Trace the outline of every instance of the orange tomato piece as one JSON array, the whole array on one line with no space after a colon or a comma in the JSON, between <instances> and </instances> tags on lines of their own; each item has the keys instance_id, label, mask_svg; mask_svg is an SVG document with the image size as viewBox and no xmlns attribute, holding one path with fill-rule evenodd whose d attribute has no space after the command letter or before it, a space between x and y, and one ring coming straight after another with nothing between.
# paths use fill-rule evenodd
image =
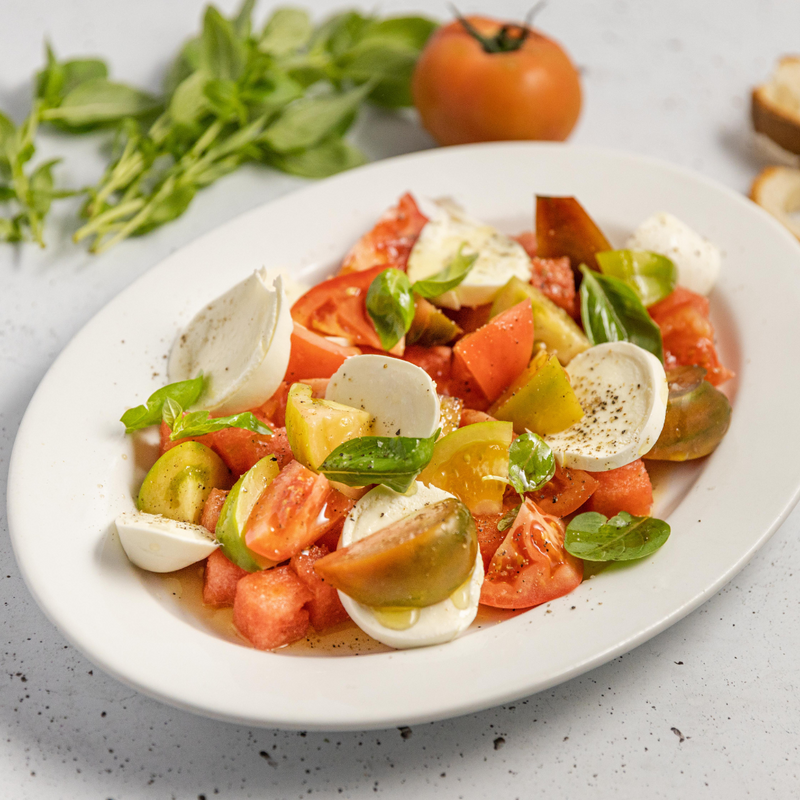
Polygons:
<instances>
[{"instance_id":1,"label":"orange tomato piece","mask_svg":"<svg viewBox=\"0 0 800 800\"><path fill-rule=\"evenodd\" d=\"M291 338L291 346L290 357L284 380L289 383L316 378L330 378L348 357L362 353L357 347L346 346L333 342L295 322Z\"/></svg>"},{"instance_id":2,"label":"orange tomato piece","mask_svg":"<svg viewBox=\"0 0 800 800\"><path fill-rule=\"evenodd\" d=\"M666 370L681 366L695 365L705 368L707 372L706 378L712 385L716 386L733 377L734 373L721 364L714 343L714 329L709 319L709 299L678 285L671 294L647 310L661 330L664 346Z\"/></svg>"},{"instance_id":3,"label":"orange tomato piece","mask_svg":"<svg viewBox=\"0 0 800 800\"><path fill-rule=\"evenodd\" d=\"M400 199L397 205L392 207L385 212L373 229L359 239L344 258L339 274L344 275L349 273L363 271L379 265L405 270L409 254L428 218L421 213L411 193L406 193Z\"/></svg>"},{"instance_id":4,"label":"orange tomato piece","mask_svg":"<svg viewBox=\"0 0 800 800\"><path fill-rule=\"evenodd\" d=\"M557 517L562 517L574 512L590 498L599 485L597 479L587 472L582 470L565 468L557 464L554 477L538 491L532 494L535 501L544 511Z\"/></svg>"},{"instance_id":5,"label":"orange tomato piece","mask_svg":"<svg viewBox=\"0 0 800 800\"><path fill-rule=\"evenodd\" d=\"M527 366L533 350L534 335L533 312L530 300L526 299L495 317L488 323L474 332L463 337L453 348L454 362L465 368L474 378L477 384L490 403L497 399L500 395Z\"/></svg>"}]
</instances>

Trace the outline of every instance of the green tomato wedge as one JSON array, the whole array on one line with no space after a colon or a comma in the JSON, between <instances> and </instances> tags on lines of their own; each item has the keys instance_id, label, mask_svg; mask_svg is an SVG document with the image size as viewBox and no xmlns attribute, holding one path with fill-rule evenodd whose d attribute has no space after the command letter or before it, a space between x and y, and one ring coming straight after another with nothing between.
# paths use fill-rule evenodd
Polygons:
<instances>
[{"instance_id":1,"label":"green tomato wedge","mask_svg":"<svg viewBox=\"0 0 800 800\"><path fill-rule=\"evenodd\" d=\"M351 439L370 435L373 419L369 412L332 401L312 398L312 387L302 383L294 383L290 389L285 414L287 437L295 458L305 466L315 471L338 446Z\"/></svg>"},{"instance_id":2,"label":"green tomato wedge","mask_svg":"<svg viewBox=\"0 0 800 800\"><path fill-rule=\"evenodd\" d=\"M589 348L590 342L582 330L564 310L555 304L538 289L514 276L500 291L493 302L490 314L494 317L527 298L531 300L534 319L534 329L537 342L541 342L546 346L547 350L556 354L561 364L567 365L573 357Z\"/></svg>"},{"instance_id":3,"label":"green tomato wedge","mask_svg":"<svg viewBox=\"0 0 800 800\"><path fill-rule=\"evenodd\" d=\"M232 483L231 473L218 455L208 447L198 442L191 441L182 443L164 453L156 462L145 477L138 495L137 506L140 511L152 514L159 514L178 521L199 524L205 502L213 488L227 489Z\"/></svg>"},{"instance_id":4,"label":"green tomato wedge","mask_svg":"<svg viewBox=\"0 0 800 800\"><path fill-rule=\"evenodd\" d=\"M677 284L678 272L674 263L665 256L649 251L616 250L597 253L596 259L602 273L622 280L634 290L646 308L663 299L671 293Z\"/></svg>"},{"instance_id":5,"label":"green tomato wedge","mask_svg":"<svg viewBox=\"0 0 800 800\"><path fill-rule=\"evenodd\" d=\"M279 466L274 456L267 456L259 461L236 482L226 499L220 513L216 529L216 536L226 557L231 561L249 572L254 572L275 565L272 561L256 554L245 544L244 533L245 525L259 497L279 473Z\"/></svg>"},{"instance_id":6,"label":"green tomato wedge","mask_svg":"<svg viewBox=\"0 0 800 800\"><path fill-rule=\"evenodd\" d=\"M416 479L429 486L435 486L454 495L464 503L474 515L495 514L502 512L503 497L509 474L509 449L513 436L512 422L488 421L465 426L442 438L436 443L431 460Z\"/></svg>"},{"instance_id":7,"label":"green tomato wedge","mask_svg":"<svg viewBox=\"0 0 800 800\"><path fill-rule=\"evenodd\" d=\"M427 607L447 599L466 581L475 567L478 545L475 523L467 507L456 499L450 498L421 509L317 561L314 568L325 581L356 601L372 607L387 608Z\"/></svg>"}]
</instances>

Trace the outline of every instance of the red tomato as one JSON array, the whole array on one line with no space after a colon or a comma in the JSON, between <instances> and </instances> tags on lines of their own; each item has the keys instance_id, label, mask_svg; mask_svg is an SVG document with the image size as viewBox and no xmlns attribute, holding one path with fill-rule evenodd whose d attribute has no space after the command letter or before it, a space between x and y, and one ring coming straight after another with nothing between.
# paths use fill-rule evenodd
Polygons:
<instances>
[{"instance_id":1,"label":"red tomato","mask_svg":"<svg viewBox=\"0 0 800 800\"><path fill-rule=\"evenodd\" d=\"M488 323L491 315L492 304L485 304L472 308L466 307L453 311L449 310L445 313L466 333L471 333Z\"/></svg>"},{"instance_id":2,"label":"red tomato","mask_svg":"<svg viewBox=\"0 0 800 800\"><path fill-rule=\"evenodd\" d=\"M367 292L373 279L387 267L377 266L360 272L354 272L329 278L313 287L295 302L291 310L293 320L306 328L322 334L345 337L355 344L364 344L382 351L380 340L366 309L365 301Z\"/></svg>"},{"instance_id":3,"label":"red tomato","mask_svg":"<svg viewBox=\"0 0 800 800\"><path fill-rule=\"evenodd\" d=\"M325 475L313 473L299 462L293 461L269 484L257 501L245 526L245 542L254 552L276 562L281 562L292 557L314 542L338 521L342 515L339 508L333 509L330 518L325 512L333 489Z\"/></svg>"},{"instance_id":4,"label":"red tomato","mask_svg":"<svg viewBox=\"0 0 800 800\"><path fill-rule=\"evenodd\" d=\"M357 347L343 346L307 329L295 322L291 340L290 358L284 380L290 383L315 378L330 378L348 357L362 353Z\"/></svg>"},{"instance_id":5,"label":"red tomato","mask_svg":"<svg viewBox=\"0 0 800 800\"><path fill-rule=\"evenodd\" d=\"M709 320L709 303L708 299L685 288L678 286L671 294L658 303L648 308L648 312L661 329L664 347L666 369L671 369L677 366L698 365L708 370L706 378L712 385L717 386L735 375L720 363L714 343L714 329Z\"/></svg>"},{"instance_id":6,"label":"red tomato","mask_svg":"<svg viewBox=\"0 0 800 800\"><path fill-rule=\"evenodd\" d=\"M206 561L204 573L203 600L204 604L217 607L226 607L233 606L236 593L236 588L239 580L250 573L228 560L221 549L217 549L210 555Z\"/></svg>"},{"instance_id":7,"label":"red tomato","mask_svg":"<svg viewBox=\"0 0 800 800\"><path fill-rule=\"evenodd\" d=\"M336 589L322 580L314 570L314 563L331 552L327 546L315 546L292 557L290 565L300 579L310 591L313 597L305 606L308 611L311 624L317 631L322 631L348 619L348 615L342 604Z\"/></svg>"},{"instance_id":8,"label":"red tomato","mask_svg":"<svg viewBox=\"0 0 800 800\"><path fill-rule=\"evenodd\" d=\"M378 265L405 270L409 254L428 218L421 213L412 195L406 192L400 199L397 205L385 212L373 229L362 237L351 249L344 258L339 275L366 270Z\"/></svg>"},{"instance_id":9,"label":"red tomato","mask_svg":"<svg viewBox=\"0 0 800 800\"><path fill-rule=\"evenodd\" d=\"M300 639L306 635L309 623L309 613L304 606L313 599L313 594L288 565L249 574L238 581L233 608L234 624L241 634L259 650L269 650L284 646Z\"/></svg>"},{"instance_id":10,"label":"red tomato","mask_svg":"<svg viewBox=\"0 0 800 800\"><path fill-rule=\"evenodd\" d=\"M568 257L552 258L541 258L537 257L538 246L536 234L532 232L525 232L513 238L522 245L531 259L532 269L531 283L553 302L572 316L577 319L579 310L576 295L574 274Z\"/></svg>"},{"instance_id":11,"label":"red tomato","mask_svg":"<svg viewBox=\"0 0 800 800\"><path fill-rule=\"evenodd\" d=\"M453 348L454 361L463 365L474 378L490 403L497 399L500 395L527 366L532 354L534 338L533 314L530 300L526 300L501 313L481 328L459 340Z\"/></svg>"},{"instance_id":12,"label":"red tomato","mask_svg":"<svg viewBox=\"0 0 800 800\"><path fill-rule=\"evenodd\" d=\"M598 482L590 473L576 469L568 469L557 464L555 474L552 480L541 489L532 495L537 504L546 512L557 517L562 517L572 513L585 503L598 487Z\"/></svg>"},{"instance_id":13,"label":"red tomato","mask_svg":"<svg viewBox=\"0 0 800 800\"><path fill-rule=\"evenodd\" d=\"M585 505L582 510L599 512L610 519L621 511L625 511L635 516L648 516L651 512L653 501L652 485L642 458L622 467L604 472L592 472L588 473L598 484L596 489Z\"/></svg>"},{"instance_id":14,"label":"red tomato","mask_svg":"<svg viewBox=\"0 0 800 800\"><path fill-rule=\"evenodd\" d=\"M248 470L263 457L270 455L275 456L281 469L291 462L294 457L288 442L285 428L273 427L273 435L261 435L239 428L230 428L206 435L210 437L207 443L222 459L234 474L240 475ZM201 442L205 437L199 437Z\"/></svg>"},{"instance_id":15,"label":"red tomato","mask_svg":"<svg viewBox=\"0 0 800 800\"><path fill-rule=\"evenodd\" d=\"M515 521L492 558L482 587L480 602L493 607L511 609L528 608L555 599L571 592L581 583L583 576L583 562L569 554L563 547L564 527L560 520L541 511L529 498L522 506Z\"/></svg>"},{"instance_id":16,"label":"red tomato","mask_svg":"<svg viewBox=\"0 0 800 800\"><path fill-rule=\"evenodd\" d=\"M417 63L412 83L414 101L424 126L441 145L449 145L484 141L537 139L564 140L574 127L581 109L581 91L578 72L563 49L554 41L534 30L479 16L469 16L465 21L458 20L440 28L429 39ZM517 49L501 52L487 52L492 44L483 45L468 29L468 25L481 36L498 41L504 30L506 43L513 47L512 40L522 40Z\"/></svg>"},{"instance_id":17,"label":"red tomato","mask_svg":"<svg viewBox=\"0 0 800 800\"><path fill-rule=\"evenodd\" d=\"M403 359L421 368L435 381L441 393L450 381L452 360L452 349L446 345L426 347L418 345L411 345L405 348Z\"/></svg>"}]
</instances>

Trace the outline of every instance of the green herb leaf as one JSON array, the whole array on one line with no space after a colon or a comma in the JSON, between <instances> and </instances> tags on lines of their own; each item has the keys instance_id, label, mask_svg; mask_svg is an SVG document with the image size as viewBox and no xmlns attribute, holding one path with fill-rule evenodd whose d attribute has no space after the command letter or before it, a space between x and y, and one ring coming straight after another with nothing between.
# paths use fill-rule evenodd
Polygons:
<instances>
[{"instance_id":1,"label":"green herb leaf","mask_svg":"<svg viewBox=\"0 0 800 800\"><path fill-rule=\"evenodd\" d=\"M670 534L670 527L666 522L650 517L636 517L626 512L621 512L609 520L603 515L596 512L588 512L576 516L567 526L564 544L567 551L578 558L591 561L622 561L639 559L651 554L661 547L667 540Z\"/></svg>"},{"instance_id":2,"label":"green herb leaf","mask_svg":"<svg viewBox=\"0 0 800 800\"><path fill-rule=\"evenodd\" d=\"M217 9L208 5L205 14L198 55L200 68L216 79L236 81L243 73L247 60L247 52L246 45L237 35L232 23L223 17Z\"/></svg>"},{"instance_id":3,"label":"green herb leaf","mask_svg":"<svg viewBox=\"0 0 800 800\"><path fill-rule=\"evenodd\" d=\"M281 154L269 154L266 158L270 164L285 172L307 178L323 178L361 165L366 162L366 158L361 151L342 139L335 137L310 149L295 153Z\"/></svg>"},{"instance_id":4,"label":"green herb leaf","mask_svg":"<svg viewBox=\"0 0 800 800\"><path fill-rule=\"evenodd\" d=\"M371 83L337 94L327 94L302 98L289 105L278 118L264 133L263 143L278 153L288 153L311 148L336 133L341 134L352 124L358 107L372 89Z\"/></svg>"},{"instance_id":5,"label":"green herb leaf","mask_svg":"<svg viewBox=\"0 0 800 800\"><path fill-rule=\"evenodd\" d=\"M652 319L634 291L622 280L595 272L581 264L580 269L583 276L580 292L582 321L589 340L594 345L606 342L627 341L637 345L654 354L663 362L663 345L660 329Z\"/></svg>"},{"instance_id":6,"label":"green herb leaf","mask_svg":"<svg viewBox=\"0 0 800 800\"><path fill-rule=\"evenodd\" d=\"M243 0L242 4L238 11L231 21L236 35L244 41L250 37L252 30L252 14L257 0Z\"/></svg>"},{"instance_id":7,"label":"green herb leaf","mask_svg":"<svg viewBox=\"0 0 800 800\"><path fill-rule=\"evenodd\" d=\"M662 255L648 251L617 250L597 253L596 259L603 274L620 279L631 287L645 306L649 307L669 295L677 285L678 273L676 266L670 259Z\"/></svg>"},{"instance_id":8,"label":"green herb leaf","mask_svg":"<svg viewBox=\"0 0 800 800\"><path fill-rule=\"evenodd\" d=\"M228 416L211 418L208 411L199 411L176 415L174 406L169 409L169 419L165 416L164 420L171 428L170 441L191 437L196 437L228 428L241 428L257 434L266 435L274 434L272 429L263 423L251 412L246 412Z\"/></svg>"},{"instance_id":9,"label":"green herb leaf","mask_svg":"<svg viewBox=\"0 0 800 800\"><path fill-rule=\"evenodd\" d=\"M206 86L210 79L206 73L201 71L197 71L192 73L181 82L175 89L170 101L168 109L171 117L178 124L191 125L198 121L210 108L210 104L205 92Z\"/></svg>"},{"instance_id":10,"label":"green herb leaf","mask_svg":"<svg viewBox=\"0 0 800 800\"><path fill-rule=\"evenodd\" d=\"M390 268L380 272L373 280L366 295L366 309L374 325L384 349L388 351L396 345L409 329L414 318L415 308L412 290L407 275L399 269Z\"/></svg>"},{"instance_id":11,"label":"green herb leaf","mask_svg":"<svg viewBox=\"0 0 800 800\"><path fill-rule=\"evenodd\" d=\"M204 377L200 374L196 378L167 385L159 389L150 396L145 404L127 410L119 420L126 426L126 433L130 433L162 422L164 404L171 400L178 404L179 408L189 407L195 403L201 395L205 385Z\"/></svg>"},{"instance_id":12,"label":"green herb leaf","mask_svg":"<svg viewBox=\"0 0 800 800\"><path fill-rule=\"evenodd\" d=\"M306 11L296 8L281 8L276 10L268 20L258 40L258 48L261 52L278 57L287 55L306 46L311 39L313 28L310 17Z\"/></svg>"},{"instance_id":13,"label":"green herb leaf","mask_svg":"<svg viewBox=\"0 0 800 800\"><path fill-rule=\"evenodd\" d=\"M335 57L341 56L357 44L374 24L372 18L364 16L358 12L349 11L337 14L324 21L316 30L312 38L312 50L324 51Z\"/></svg>"},{"instance_id":14,"label":"green herb leaf","mask_svg":"<svg viewBox=\"0 0 800 800\"><path fill-rule=\"evenodd\" d=\"M556 468L554 455L551 449L540 436L534 433L528 432L517 437L512 443L509 449L509 483L520 495L538 490L553 478Z\"/></svg>"},{"instance_id":15,"label":"green herb leaf","mask_svg":"<svg viewBox=\"0 0 800 800\"><path fill-rule=\"evenodd\" d=\"M325 460L318 470L331 480L350 486L365 486L373 484L382 484L400 493L405 492L432 457L434 445L439 433L438 429L430 438L396 437L361 437L347 441L335 449Z\"/></svg>"},{"instance_id":16,"label":"green herb leaf","mask_svg":"<svg viewBox=\"0 0 800 800\"><path fill-rule=\"evenodd\" d=\"M159 107L159 100L130 86L109 81L104 78L94 78L79 84L65 96L59 107L42 110L42 119L51 122L58 122L70 128L84 128L88 126L117 122L126 117L136 117L153 111Z\"/></svg>"},{"instance_id":17,"label":"green herb leaf","mask_svg":"<svg viewBox=\"0 0 800 800\"><path fill-rule=\"evenodd\" d=\"M478 257L477 253L465 255L463 251L466 243L462 243L457 254L445 269L425 279L416 282L412 287L413 292L428 299L437 297L457 287L467 276Z\"/></svg>"},{"instance_id":18,"label":"green herb leaf","mask_svg":"<svg viewBox=\"0 0 800 800\"><path fill-rule=\"evenodd\" d=\"M498 531L502 532L512 527L516 519L521 508L521 504L511 509L503 515L497 524Z\"/></svg>"}]
</instances>

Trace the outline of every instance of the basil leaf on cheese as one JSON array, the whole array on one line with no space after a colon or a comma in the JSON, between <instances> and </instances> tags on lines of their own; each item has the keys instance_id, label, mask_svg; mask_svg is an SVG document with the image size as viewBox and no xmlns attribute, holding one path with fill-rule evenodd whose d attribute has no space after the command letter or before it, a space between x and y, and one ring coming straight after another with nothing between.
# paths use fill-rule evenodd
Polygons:
<instances>
[{"instance_id":1,"label":"basil leaf on cheese","mask_svg":"<svg viewBox=\"0 0 800 800\"><path fill-rule=\"evenodd\" d=\"M366 296L366 309L375 327L384 350L391 350L402 338L409 329L413 320L415 311L414 299L409 280L405 273L395 268L389 268L378 274L371 283Z\"/></svg>"},{"instance_id":2,"label":"basil leaf on cheese","mask_svg":"<svg viewBox=\"0 0 800 800\"><path fill-rule=\"evenodd\" d=\"M345 442L329 454L318 470L331 480L351 486L362 486L381 484L401 493L406 491L418 475L431 459L439 429L430 438L401 437L359 437Z\"/></svg>"},{"instance_id":3,"label":"basil leaf on cheese","mask_svg":"<svg viewBox=\"0 0 800 800\"><path fill-rule=\"evenodd\" d=\"M640 559L658 550L667 540L670 534L670 526L664 521L650 517L636 517L623 511L609 520L602 514L595 512L587 512L574 517L567 526L564 543L565 549L574 556L588 561L623 561Z\"/></svg>"},{"instance_id":4,"label":"basil leaf on cheese","mask_svg":"<svg viewBox=\"0 0 800 800\"><path fill-rule=\"evenodd\" d=\"M478 252L466 255L462 252L466 243L462 243L455 257L445 269L427 278L415 282L412 286L412 291L416 294L427 299L437 297L457 287L467 276L478 257Z\"/></svg>"},{"instance_id":5,"label":"basil leaf on cheese","mask_svg":"<svg viewBox=\"0 0 800 800\"><path fill-rule=\"evenodd\" d=\"M663 344L660 329L650 316L639 298L630 286L620 279L592 271L585 265L580 265L583 278L580 289L581 315L586 334L593 345L607 342L628 341L654 354L663 363Z\"/></svg>"},{"instance_id":6,"label":"basil leaf on cheese","mask_svg":"<svg viewBox=\"0 0 800 800\"><path fill-rule=\"evenodd\" d=\"M119 420L126 426L126 433L131 433L153 425L159 424L162 420L164 404L169 400L176 402L181 408L189 407L197 401L205 388L205 380L202 373L194 379L173 383L159 389L150 396L145 404L128 409Z\"/></svg>"}]
</instances>

